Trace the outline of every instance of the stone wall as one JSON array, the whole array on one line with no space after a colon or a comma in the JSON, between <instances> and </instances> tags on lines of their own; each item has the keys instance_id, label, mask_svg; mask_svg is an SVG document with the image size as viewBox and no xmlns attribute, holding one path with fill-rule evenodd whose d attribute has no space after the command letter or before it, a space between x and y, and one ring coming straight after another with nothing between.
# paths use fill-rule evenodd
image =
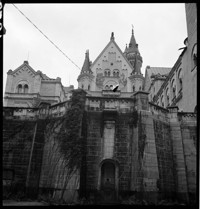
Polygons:
<instances>
[{"instance_id":1,"label":"stone wall","mask_svg":"<svg viewBox=\"0 0 200 209\"><path fill-rule=\"evenodd\" d=\"M35 121L7 119L4 118L3 125L3 167L4 179L7 179L7 174L10 170L13 174L13 178L11 182L10 182L13 190L16 194L18 190L19 191L25 192L25 188L28 187L28 194L30 191L32 197L37 194L37 190L39 185L40 172L42 163L42 158L44 142L43 131L44 129L43 122L39 120L37 122ZM32 153L31 162L30 160L31 149L33 140L35 140ZM29 162L30 164L30 172L28 175ZM4 182L6 185L6 180Z\"/></svg>"}]
</instances>

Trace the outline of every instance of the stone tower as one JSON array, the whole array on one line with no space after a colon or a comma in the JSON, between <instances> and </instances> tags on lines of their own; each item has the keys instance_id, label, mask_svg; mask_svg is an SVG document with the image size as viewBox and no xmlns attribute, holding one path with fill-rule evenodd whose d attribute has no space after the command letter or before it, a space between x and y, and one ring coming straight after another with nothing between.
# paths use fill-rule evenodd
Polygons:
<instances>
[{"instance_id":1,"label":"stone tower","mask_svg":"<svg viewBox=\"0 0 200 209\"><path fill-rule=\"evenodd\" d=\"M133 70L130 75L129 78L131 82L132 89L133 91L137 91L142 90L144 78L141 72L141 68L142 64L143 61L138 48L138 44L137 44L134 36L134 32L132 28L132 33L129 45L129 47L127 47L127 44L124 52L124 54L130 63L133 68Z\"/></svg>"},{"instance_id":2,"label":"stone tower","mask_svg":"<svg viewBox=\"0 0 200 209\"><path fill-rule=\"evenodd\" d=\"M91 65L91 63L89 57L89 50L87 50L85 54L85 58L84 62L80 75L79 75L77 80L78 82L78 87L83 89L86 90L90 91L91 89L91 83L93 79L94 76L91 74L93 74L90 67Z\"/></svg>"}]
</instances>

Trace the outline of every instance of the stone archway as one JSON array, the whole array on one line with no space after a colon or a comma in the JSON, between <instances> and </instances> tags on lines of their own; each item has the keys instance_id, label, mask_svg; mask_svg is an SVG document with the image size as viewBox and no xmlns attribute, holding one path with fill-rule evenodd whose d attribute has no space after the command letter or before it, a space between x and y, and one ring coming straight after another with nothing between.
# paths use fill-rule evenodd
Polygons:
<instances>
[{"instance_id":1,"label":"stone archway","mask_svg":"<svg viewBox=\"0 0 200 209\"><path fill-rule=\"evenodd\" d=\"M101 192L102 200L104 203L112 203L117 201L118 197L118 163L115 161L111 159L106 159L102 161L99 168L99 188Z\"/></svg>"}]
</instances>

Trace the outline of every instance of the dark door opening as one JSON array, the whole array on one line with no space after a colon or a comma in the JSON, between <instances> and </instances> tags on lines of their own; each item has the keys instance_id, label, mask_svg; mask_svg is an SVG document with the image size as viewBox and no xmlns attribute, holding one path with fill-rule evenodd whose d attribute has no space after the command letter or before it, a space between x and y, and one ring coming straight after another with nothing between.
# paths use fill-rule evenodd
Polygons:
<instances>
[{"instance_id":1,"label":"dark door opening","mask_svg":"<svg viewBox=\"0 0 200 209\"><path fill-rule=\"evenodd\" d=\"M115 190L115 165L113 163L109 162L105 162L101 167L101 190L103 193L105 203L106 202L111 202L115 200L116 193Z\"/></svg>"}]
</instances>

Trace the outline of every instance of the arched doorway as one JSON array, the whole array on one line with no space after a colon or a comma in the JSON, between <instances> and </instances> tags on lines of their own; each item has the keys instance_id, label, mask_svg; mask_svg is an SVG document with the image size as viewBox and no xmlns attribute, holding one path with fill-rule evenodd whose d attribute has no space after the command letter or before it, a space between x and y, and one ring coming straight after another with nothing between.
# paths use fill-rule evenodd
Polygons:
<instances>
[{"instance_id":1,"label":"arched doorway","mask_svg":"<svg viewBox=\"0 0 200 209\"><path fill-rule=\"evenodd\" d=\"M100 165L100 179L99 177L100 183L100 189L102 196L102 201L105 203L112 203L117 201L118 193L118 163L113 160L109 159L105 159L107 160L102 161Z\"/></svg>"},{"instance_id":2,"label":"arched doorway","mask_svg":"<svg viewBox=\"0 0 200 209\"><path fill-rule=\"evenodd\" d=\"M115 165L113 163L109 162L105 162L101 167L101 189L104 190L115 190Z\"/></svg>"}]
</instances>

